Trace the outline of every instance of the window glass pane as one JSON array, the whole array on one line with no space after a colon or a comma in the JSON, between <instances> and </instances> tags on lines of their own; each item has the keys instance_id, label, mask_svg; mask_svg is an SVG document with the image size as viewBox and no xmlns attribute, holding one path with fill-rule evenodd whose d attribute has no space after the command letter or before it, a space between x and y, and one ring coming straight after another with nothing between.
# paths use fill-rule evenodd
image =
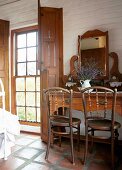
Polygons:
<instances>
[{"instance_id":1,"label":"window glass pane","mask_svg":"<svg viewBox=\"0 0 122 170\"><path fill-rule=\"evenodd\" d=\"M33 92L26 92L26 105L29 106L35 106L35 93Z\"/></svg>"},{"instance_id":2,"label":"window glass pane","mask_svg":"<svg viewBox=\"0 0 122 170\"><path fill-rule=\"evenodd\" d=\"M16 91L24 91L25 89L25 79L23 78L16 78Z\"/></svg>"},{"instance_id":3,"label":"window glass pane","mask_svg":"<svg viewBox=\"0 0 122 170\"><path fill-rule=\"evenodd\" d=\"M27 65L27 74L30 75L36 75L36 62L29 62Z\"/></svg>"},{"instance_id":4,"label":"window glass pane","mask_svg":"<svg viewBox=\"0 0 122 170\"><path fill-rule=\"evenodd\" d=\"M40 119L40 108L37 108L37 122L38 122L42 121Z\"/></svg>"},{"instance_id":5,"label":"window glass pane","mask_svg":"<svg viewBox=\"0 0 122 170\"><path fill-rule=\"evenodd\" d=\"M20 48L27 46L26 45L26 34L20 34L22 35L18 35L17 38L17 47Z\"/></svg>"},{"instance_id":6,"label":"window glass pane","mask_svg":"<svg viewBox=\"0 0 122 170\"><path fill-rule=\"evenodd\" d=\"M36 47L30 47L32 48L28 48L27 51L27 61L36 61Z\"/></svg>"},{"instance_id":7,"label":"window glass pane","mask_svg":"<svg viewBox=\"0 0 122 170\"><path fill-rule=\"evenodd\" d=\"M36 46L36 32L30 32L32 33L28 33L27 36L27 46Z\"/></svg>"},{"instance_id":8,"label":"window glass pane","mask_svg":"<svg viewBox=\"0 0 122 170\"><path fill-rule=\"evenodd\" d=\"M18 49L18 54L17 61L20 62L25 62L26 60L26 49L25 48L23 49Z\"/></svg>"},{"instance_id":9,"label":"window glass pane","mask_svg":"<svg viewBox=\"0 0 122 170\"><path fill-rule=\"evenodd\" d=\"M18 74L16 75L20 76L22 75L26 75L26 63L18 63L17 67L18 65Z\"/></svg>"},{"instance_id":10,"label":"window glass pane","mask_svg":"<svg viewBox=\"0 0 122 170\"><path fill-rule=\"evenodd\" d=\"M35 108L33 108L27 107L26 109L27 117L27 121L36 121L36 117Z\"/></svg>"},{"instance_id":11,"label":"window glass pane","mask_svg":"<svg viewBox=\"0 0 122 170\"><path fill-rule=\"evenodd\" d=\"M26 91L35 91L35 78L33 77L29 78L26 78Z\"/></svg>"},{"instance_id":12,"label":"window glass pane","mask_svg":"<svg viewBox=\"0 0 122 170\"><path fill-rule=\"evenodd\" d=\"M38 32L36 32L37 36L37 46L38 44Z\"/></svg>"},{"instance_id":13,"label":"window glass pane","mask_svg":"<svg viewBox=\"0 0 122 170\"><path fill-rule=\"evenodd\" d=\"M37 77L36 80L36 91L40 91L40 77Z\"/></svg>"},{"instance_id":14,"label":"window glass pane","mask_svg":"<svg viewBox=\"0 0 122 170\"><path fill-rule=\"evenodd\" d=\"M40 107L40 93L38 91L36 96L37 100L36 98L37 101L37 106Z\"/></svg>"},{"instance_id":15,"label":"window glass pane","mask_svg":"<svg viewBox=\"0 0 122 170\"><path fill-rule=\"evenodd\" d=\"M25 106L25 93L23 92L16 92L16 101L17 105L21 106Z\"/></svg>"},{"instance_id":16,"label":"window glass pane","mask_svg":"<svg viewBox=\"0 0 122 170\"><path fill-rule=\"evenodd\" d=\"M26 119L25 116L25 107L17 107L17 114L19 118L19 120L25 120Z\"/></svg>"}]
</instances>

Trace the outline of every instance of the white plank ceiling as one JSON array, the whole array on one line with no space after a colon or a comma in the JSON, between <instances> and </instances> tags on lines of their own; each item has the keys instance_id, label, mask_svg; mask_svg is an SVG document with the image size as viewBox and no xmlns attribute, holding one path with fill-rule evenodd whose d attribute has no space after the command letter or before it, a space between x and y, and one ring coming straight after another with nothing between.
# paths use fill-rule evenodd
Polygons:
<instances>
[{"instance_id":1,"label":"white plank ceiling","mask_svg":"<svg viewBox=\"0 0 122 170\"><path fill-rule=\"evenodd\" d=\"M0 0L0 19L6 20L10 21L10 27L11 29L23 27L31 25L33 25L37 24L38 18L37 20L38 16L38 0Z\"/></svg>"}]
</instances>

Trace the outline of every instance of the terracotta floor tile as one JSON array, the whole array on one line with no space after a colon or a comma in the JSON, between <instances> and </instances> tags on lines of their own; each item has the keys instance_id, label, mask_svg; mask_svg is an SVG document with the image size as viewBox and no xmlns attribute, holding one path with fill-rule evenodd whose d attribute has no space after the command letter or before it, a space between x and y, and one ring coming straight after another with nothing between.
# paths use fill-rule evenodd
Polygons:
<instances>
[{"instance_id":1,"label":"terracotta floor tile","mask_svg":"<svg viewBox=\"0 0 122 170\"><path fill-rule=\"evenodd\" d=\"M89 165L88 170L111 170L111 166L107 164L103 161L97 161L99 162L95 161L92 161Z\"/></svg>"},{"instance_id":2,"label":"terracotta floor tile","mask_svg":"<svg viewBox=\"0 0 122 170\"><path fill-rule=\"evenodd\" d=\"M39 156L34 159L34 161L46 163L47 163L49 162L45 160L45 153L47 152L43 152L43 153L39 155Z\"/></svg>"},{"instance_id":3,"label":"terracotta floor tile","mask_svg":"<svg viewBox=\"0 0 122 170\"><path fill-rule=\"evenodd\" d=\"M17 151L23 147L16 145L14 146L13 146L11 150L12 150L12 153L16 151Z\"/></svg>"},{"instance_id":4,"label":"terracotta floor tile","mask_svg":"<svg viewBox=\"0 0 122 170\"><path fill-rule=\"evenodd\" d=\"M71 162L71 158L69 157L64 158L61 162L60 160L59 166L63 168L68 168L72 170L82 170L83 167L82 162L80 159L75 159L75 164L74 166Z\"/></svg>"},{"instance_id":5,"label":"terracotta floor tile","mask_svg":"<svg viewBox=\"0 0 122 170\"><path fill-rule=\"evenodd\" d=\"M12 157L14 156L9 156L7 161L6 161L2 159L1 158L0 165L0 170L13 170L17 168L25 162L24 160L18 158Z\"/></svg>"},{"instance_id":6,"label":"terracotta floor tile","mask_svg":"<svg viewBox=\"0 0 122 170\"><path fill-rule=\"evenodd\" d=\"M23 170L49 170L49 166L48 168L47 166L35 163L30 163L30 164L23 168Z\"/></svg>"},{"instance_id":7,"label":"terracotta floor tile","mask_svg":"<svg viewBox=\"0 0 122 170\"><path fill-rule=\"evenodd\" d=\"M15 143L18 145L27 145L34 141L34 139L26 138L28 137L25 137L17 139Z\"/></svg>"},{"instance_id":8,"label":"terracotta floor tile","mask_svg":"<svg viewBox=\"0 0 122 170\"><path fill-rule=\"evenodd\" d=\"M31 148L24 148L24 149L20 151L15 154L16 156L21 157L28 159L32 158L34 156L38 153L39 153L39 151Z\"/></svg>"},{"instance_id":9,"label":"terracotta floor tile","mask_svg":"<svg viewBox=\"0 0 122 170\"><path fill-rule=\"evenodd\" d=\"M26 134L26 137L32 139L41 139L41 136L40 135L36 135Z\"/></svg>"},{"instance_id":10,"label":"terracotta floor tile","mask_svg":"<svg viewBox=\"0 0 122 170\"><path fill-rule=\"evenodd\" d=\"M39 140L37 141L36 141L29 145L29 147L38 148L42 149L46 149L46 147L47 147L45 143L40 140Z\"/></svg>"}]
</instances>

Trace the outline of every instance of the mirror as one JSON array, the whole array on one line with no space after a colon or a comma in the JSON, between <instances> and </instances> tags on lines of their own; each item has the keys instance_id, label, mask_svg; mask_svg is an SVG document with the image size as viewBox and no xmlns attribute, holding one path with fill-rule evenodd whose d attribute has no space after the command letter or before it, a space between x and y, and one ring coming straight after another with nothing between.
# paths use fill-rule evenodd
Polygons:
<instances>
[{"instance_id":1,"label":"mirror","mask_svg":"<svg viewBox=\"0 0 122 170\"><path fill-rule=\"evenodd\" d=\"M99 79L108 79L109 73L109 66L108 59L109 61L108 52L108 31L104 32L103 32L99 30L91 30L93 31L88 31L82 35L79 35L78 38L78 53L80 62L83 62L85 58L86 59L94 58L94 59L98 64L102 71L102 75L96 78Z\"/></svg>"}]
</instances>

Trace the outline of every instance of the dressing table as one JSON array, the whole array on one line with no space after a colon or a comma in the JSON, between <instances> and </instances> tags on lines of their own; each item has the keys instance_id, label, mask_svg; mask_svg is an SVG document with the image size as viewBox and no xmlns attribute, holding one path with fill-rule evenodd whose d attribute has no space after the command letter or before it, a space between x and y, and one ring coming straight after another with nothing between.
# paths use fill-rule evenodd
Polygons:
<instances>
[{"instance_id":1,"label":"dressing table","mask_svg":"<svg viewBox=\"0 0 122 170\"><path fill-rule=\"evenodd\" d=\"M98 60L100 64L100 67L102 67L104 74L101 76L97 77L96 81L95 79L94 81L94 85L100 85L105 86L111 88L117 88L118 92L117 93L117 103L116 110L117 114L121 115L122 117L122 83L121 85L122 79L122 75L119 71L118 66L118 55L114 52L109 53L108 50L109 52L108 46L109 48L108 35L108 31L104 32L96 29L95 30L91 30L86 32L82 35L78 35L78 55L75 55L71 57L70 62L70 75L72 75L74 83L75 82L77 83L71 88L74 90L73 103L73 109L82 111L83 110L82 105L81 96L79 91L78 88L80 85L77 79L75 71L75 67L77 64L78 63L83 62L84 58L89 58L89 56L94 57L97 63ZM113 61L113 65L109 72L109 59L112 59ZM65 75L64 78L64 87L67 80L67 75ZM115 87L111 86L112 83L115 83ZM116 80L111 79L116 76ZM111 101L111 97L110 95L110 99Z\"/></svg>"}]
</instances>

